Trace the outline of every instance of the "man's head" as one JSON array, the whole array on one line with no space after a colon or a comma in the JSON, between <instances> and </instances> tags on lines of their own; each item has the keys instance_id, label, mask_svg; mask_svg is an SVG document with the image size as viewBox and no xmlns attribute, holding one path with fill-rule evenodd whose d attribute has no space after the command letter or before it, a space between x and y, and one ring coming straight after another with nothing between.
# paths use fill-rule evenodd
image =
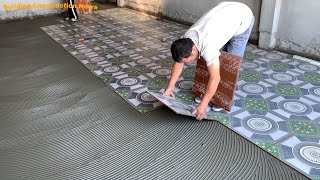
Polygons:
<instances>
[{"instance_id":1,"label":"man's head","mask_svg":"<svg viewBox=\"0 0 320 180\"><path fill-rule=\"evenodd\" d=\"M198 51L192 40L189 38L182 38L173 42L173 43L171 46L171 51L173 59L176 62L180 62L185 63L190 62L194 60L198 57Z\"/></svg>"}]
</instances>

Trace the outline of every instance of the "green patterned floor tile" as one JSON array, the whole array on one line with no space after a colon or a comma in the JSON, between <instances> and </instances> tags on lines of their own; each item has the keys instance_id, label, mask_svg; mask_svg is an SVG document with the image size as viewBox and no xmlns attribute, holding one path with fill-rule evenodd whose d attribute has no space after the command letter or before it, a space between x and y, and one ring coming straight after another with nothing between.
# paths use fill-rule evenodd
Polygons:
<instances>
[{"instance_id":1,"label":"green patterned floor tile","mask_svg":"<svg viewBox=\"0 0 320 180\"><path fill-rule=\"evenodd\" d=\"M148 87L153 88L165 88L165 86L168 80L166 79L154 78L150 80L148 86Z\"/></svg>"},{"instance_id":2,"label":"green patterned floor tile","mask_svg":"<svg viewBox=\"0 0 320 180\"><path fill-rule=\"evenodd\" d=\"M299 88L298 88L295 86L289 86L279 85L277 86L277 90L279 94L279 95L286 96L300 96L300 92Z\"/></svg>"},{"instance_id":3,"label":"green patterned floor tile","mask_svg":"<svg viewBox=\"0 0 320 180\"><path fill-rule=\"evenodd\" d=\"M119 56L121 57L117 57L113 59L112 58L112 62L115 64L119 64L119 65L128 63L129 59L128 57L124 56Z\"/></svg>"},{"instance_id":4,"label":"green patterned floor tile","mask_svg":"<svg viewBox=\"0 0 320 180\"><path fill-rule=\"evenodd\" d=\"M194 100L195 96L192 94L177 93L175 96L176 96L176 98L180 99L189 103L192 103Z\"/></svg>"},{"instance_id":5,"label":"green patterned floor tile","mask_svg":"<svg viewBox=\"0 0 320 180\"><path fill-rule=\"evenodd\" d=\"M116 91L122 98L126 100L126 98L127 100L130 92L126 91Z\"/></svg>"},{"instance_id":6,"label":"green patterned floor tile","mask_svg":"<svg viewBox=\"0 0 320 180\"><path fill-rule=\"evenodd\" d=\"M292 120L291 119L290 124L293 134L298 135L307 135L316 136L320 135L320 131L319 130L314 122L307 122L296 120Z\"/></svg>"},{"instance_id":7,"label":"green patterned floor tile","mask_svg":"<svg viewBox=\"0 0 320 180\"><path fill-rule=\"evenodd\" d=\"M275 144L271 142L259 142L257 141L253 143L255 143L255 144L266 151L279 159L280 159L280 156L279 147Z\"/></svg>"},{"instance_id":8,"label":"green patterned floor tile","mask_svg":"<svg viewBox=\"0 0 320 180\"><path fill-rule=\"evenodd\" d=\"M146 47L146 44L145 44L141 42L135 42L129 45L136 48L139 48Z\"/></svg>"},{"instance_id":9,"label":"green patterned floor tile","mask_svg":"<svg viewBox=\"0 0 320 180\"><path fill-rule=\"evenodd\" d=\"M166 66L171 67L173 64L173 60L168 58L169 59L162 59L160 62L160 63L162 66Z\"/></svg>"},{"instance_id":10,"label":"green patterned floor tile","mask_svg":"<svg viewBox=\"0 0 320 180\"><path fill-rule=\"evenodd\" d=\"M254 60L256 58L254 54L251 52L245 52L243 59L248 60Z\"/></svg>"},{"instance_id":11,"label":"green patterned floor tile","mask_svg":"<svg viewBox=\"0 0 320 180\"><path fill-rule=\"evenodd\" d=\"M128 69L127 72L127 73L132 74L143 74L145 70L145 67L132 67Z\"/></svg>"},{"instance_id":12,"label":"green patterned floor tile","mask_svg":"<svg viewBox=\"0 0 320 180\"><path fill-rule=\"evenodd\" d=\"M112 77L113 76L109 76L105 74L101 74L103 75L99 75L99 78L103 80L104 83L108 84L108 83Z\"/></svg>"},{"instance_id":13,"label":"green patterned floor tile","mask_svg":"<svg viewBox=\"0 0 320 180\"><path fill-rule=\"evenodd\" d=\"M268 64L269 68L270 69L271 69L275 71L287 71L288 69L288 65L280 62L271 62Z\"/></svg>"},{"instance_id":14,"label":"green patterned floor tile","mask_svg":"<svg viewBox=\"0 0 320 180\"><path fill-rule=\"evenodd\" d=\"M220 122L226 126L228 127L229 126L230 118L229 116L223 115L216 115L208 114L207 117L209 119L213 119Z\"/></svg>"},{"instance_id":15,"label":"green patterned floor tile","mask_svg":"<svg viewBox=\"0 0 320 180\"><path fill-rule=\"evenodd\" d=\"M126 47L132 49L139 48L140 47L144 47L145 45L144 44L141 46L137 45L139 44L133 43L135 44L127 44Z\"/></svg>"},{"instance_id":16,"label":"green patterned floor tile","mask_svg":"<svg viewBox=\"0 0 320 180\"><path fill-rule=\"evenodd\" d=\"M245 108L249 110L268 110L268 108L267 101L263 99L245 99Z\"/></svg>"},{"instance_id":17,"label":"green patterned floor tile","mask_svg":"<svg viewBox=\"0 0 320 180\"><path fill-rule=\"evenodd\" d=\"M85 64L86 68L87 68L91 71L93 71L97 69L97 66L94 64Z\"/></svg>"},{"instance_id":18,"label":"green patterned floor tile","mask_svg":"<svg viewBox=\"0 0 320 180\"><path fill-rule=\"evenodd\" d=\"M117 50L113 48L107 48L103 50L105 51L104 52L111 54L117 52Z\"/></svg>"},{"instance_id":19,"label":"green patterned floor tile","mask_svg":"<svg viewBox=\"0 0 320 180\"><path fill-rule=\"evenodd\" d=\"M141 113L146 113L150 111L150 109L139 109L137 110Z\"/></svg>"},{"instance_id":20,"label":"green patterned floor tile","mask_svg":"<svg viewBox=\"0 0 320 180\"><path fill-rule=\"evenodd\" d=\"M240 79L244 80L253 81L258 81L262 78L260 78L260 74L257 72L252 72L244 71L240 73Z\"/></svg>"},{"instance_id":21,"label":"green patterned floor tile","mask_svg":"<svg viewBox=\"0 0 320 180\"><path fill-rule=\"evenodd\" d=\"M144 50L146 51L142 51L141 54L142 56L150 58L151 57L156 56L160 54L159 51L155 50Z\"/></svg>"},{"instance_id":22,"label":"green patterned floor tile","mask_svg":"<svg viewBox=\"0 0 320 180\"><path fill-rule=\"evenodd\" d=\"M183 70L183 71L181 75L183 77L194 77L195 73L195 69L187 69Z\"/></svg>"},{"instance_id":23,"label":"green patterned floor tile","mask_svg":"<svg viewBox=\"0 0 320 180\"><path fill-rule=\"evenodd\" d=\"M320 74L312 73L307 73L305 74L304 75L305 81L312 83L320 83Z\"/></svg>"}]
</instances>

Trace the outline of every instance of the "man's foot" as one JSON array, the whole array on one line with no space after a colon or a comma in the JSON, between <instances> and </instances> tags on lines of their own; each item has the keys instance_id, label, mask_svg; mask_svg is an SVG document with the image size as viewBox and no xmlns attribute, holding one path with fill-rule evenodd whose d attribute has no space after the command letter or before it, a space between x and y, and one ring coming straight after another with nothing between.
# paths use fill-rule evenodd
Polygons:
<instances>
[{"instance_id":1,"label":"man's foot","mask_svg":"<svg viewBox=\"0 0 320 180\"><path fill-rule=\"evenodd\" d=\"M223 110L224 109L214 105L212 105L211 109L216 112L218 112Z\"/></svg>"},{"instance_id":2,"label":"man's foot","mask_svg":"<svg viewBox=\"0 0 320 180\"><path fill-rule=\"evenodd\" d=\"M79 19L71 18L71 19L68 17L64 19L66 20L64 21L68 21L77 22L78 20Z\"/></svg>"},{"instance_id":3,"label":"man's foot","mask_svg":"<svg viewBox=\"0 0 320 180\"><path fill-rule=\"evenodd\" d=\"M79 19L72 18L71 21L73 22L77 22L78 20Z\"/></svg>"},{"instance_id":4,"label":"man's foot","mask_svg":"<svg viewBox=\"0 0 320 180\"><path fill-rule=\"evenodd\" d=\"M211 105L211 109L216 112L222 111L224 109L222 108L221 108L210 103L208 104ZM195 97L194 101L198 104L201 103L201 98L199 97Z\"/></svg>"}]
</instances>

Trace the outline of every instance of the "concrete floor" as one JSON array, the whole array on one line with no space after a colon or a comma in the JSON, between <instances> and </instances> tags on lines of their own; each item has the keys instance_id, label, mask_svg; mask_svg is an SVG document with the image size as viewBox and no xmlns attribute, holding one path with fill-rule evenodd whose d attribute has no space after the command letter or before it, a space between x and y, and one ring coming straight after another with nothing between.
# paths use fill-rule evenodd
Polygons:
<instances>
[{"instance_id":1,"label":"concrete floor","mask_svg":"<svg viewBox=\"0 0 320 180\"><path fill-rule=\"evenodd\" d=\"M219 123L212 121L197 121L193 118L177 115L165 107L146 114L140 114L75 59L41 30L39 27L54 24L61 16L54 16L31 20L9 23L0 25L0 115L0 174L3 179L307 179L307 178Z\"/></svg>"}]
</instances>

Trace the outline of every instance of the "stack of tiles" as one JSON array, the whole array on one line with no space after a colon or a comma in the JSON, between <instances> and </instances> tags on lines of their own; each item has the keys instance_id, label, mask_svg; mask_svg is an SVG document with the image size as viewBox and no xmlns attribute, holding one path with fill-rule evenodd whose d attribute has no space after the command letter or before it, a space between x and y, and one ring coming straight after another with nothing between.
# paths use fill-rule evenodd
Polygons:
<instances>
[{"instance_id":1,"label":"stack of tiles","mask_svg":"<svg viewBox=\"0 0 320 180\"><path fill-rule=\"evenodd\" d=\"M233 99L240 70L241 62L242 62L242 58L231 54L226 52L222 52L219 58L220 62L220 73L221 79L216 92L210 101L211 104L215 105L224 109L230 111L233 104ZM205 60L201 57L197 62L196 70L194 80L194 84L192 90L195 96L202 97L205 92L208 80L209 80L209 74Z\"/></svg>"}]
</instances>

